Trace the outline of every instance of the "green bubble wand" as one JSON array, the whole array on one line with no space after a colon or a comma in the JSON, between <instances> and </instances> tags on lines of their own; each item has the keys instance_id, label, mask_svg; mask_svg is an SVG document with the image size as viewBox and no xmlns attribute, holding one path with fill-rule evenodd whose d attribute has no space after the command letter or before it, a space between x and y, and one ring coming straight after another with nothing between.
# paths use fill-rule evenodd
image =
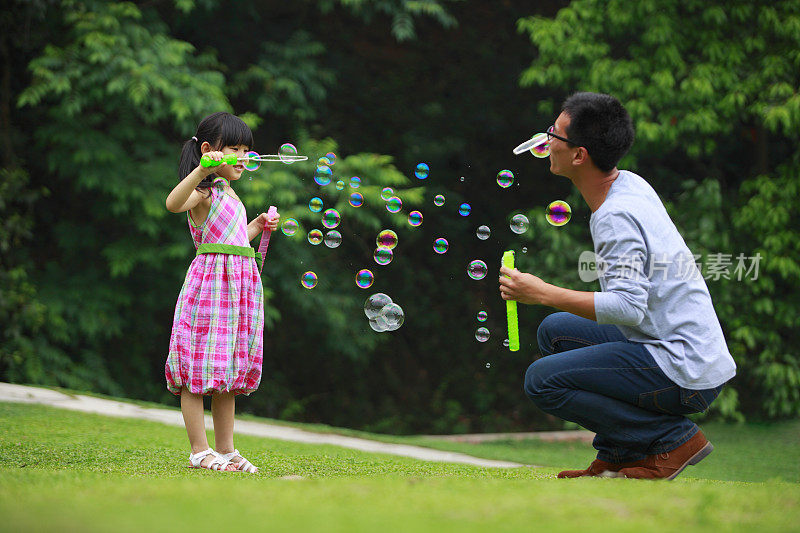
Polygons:
<instances>
[{"instance_id":1,"label":"green bubble wand","mask_svg":"<svg viewBox=\"0 0 800 533\"><path fill-rule=\"evenodd\" d=\"M517 309L517 302L513 300L506 300L507 322L509 345L509 351L518 351L520 347L519 338L518 318ZM504 252L501 265L510 269L514 269L515 255L513 250L509 250Z\"/></svg>"},{"instance_id":2,"label":"green bubble wand","mask_svg":"<svg viewBox=\"0 0 800 533\"><path fill-rule=\"evenodd\" d=\"M257 152L251 151L242 156L238 156L235 154L228 154L223 156L221 160L214 160L207 154L201 156L200 164L204 167L213 167L223 163L234 165L241 161L246 169L252 171L257 170L262 162L281 162L287 164L291 164L298 161L305 161L309 157L301 155L279 154L258 154Z\"/></svg>"}]
</instances>

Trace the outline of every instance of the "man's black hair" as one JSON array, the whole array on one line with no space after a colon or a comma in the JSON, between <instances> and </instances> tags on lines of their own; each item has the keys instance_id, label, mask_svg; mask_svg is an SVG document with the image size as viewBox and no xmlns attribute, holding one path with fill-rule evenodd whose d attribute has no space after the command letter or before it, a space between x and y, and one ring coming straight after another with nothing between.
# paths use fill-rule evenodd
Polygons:
<instances>
[{"instance_id":1,"label":"man's black hair","mask_svg":"<svg viewBox=\"0 0 800 533\"><path fill-rule=\"evenodd\" d=\"M612 96L606 94L587 92L576 92L564 101L561 111L570 117L570 123L566 130L566 136L576 144L586 148L594 163L601 171L607 172L613 169L634 143L634 130L630 116L620 102Z\"/></svg>"}]
</instances>

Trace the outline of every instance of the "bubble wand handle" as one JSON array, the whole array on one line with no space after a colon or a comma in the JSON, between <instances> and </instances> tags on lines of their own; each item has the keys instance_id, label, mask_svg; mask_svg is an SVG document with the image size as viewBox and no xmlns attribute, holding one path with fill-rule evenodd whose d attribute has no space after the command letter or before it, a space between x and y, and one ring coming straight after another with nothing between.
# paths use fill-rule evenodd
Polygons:
<instances>
[{"instance_id":1,"label":"bubble wand handle","mask_svg":"<svg viewBox=\"0 0 800 533\"><path fill-rule=\"evenodd\" d=\"M508 336L509 342L509 351L518 351L520 347L519 336L517 308L517 302L513 300L507 300L506 303ZM515 258L514 251L510 250L504 252L502 259L502 266L511 269L515 269L514 264Z\"/></svg>"},{"instance_id":2,"label":"bubble wand handle","mask_svg":"<svg viewBox=\"0 0 800 533\"><path fill-rule=\"evenodd\" d=\"M260 238L258 253L261 255L262 261L259 269L260 273L263 269L263 265L265 261L265 256L268 248L271 235L272 231L265 226L262 232L261 239ZM276 206L270 206L267 213L268 218L272 218L278 214Z\"/></svg>"},{"instance_id":3,"label":"bubble wand handle","mask_svg":"<svg viewBox=\"0 0 800 533\"><path fill-rule=\"evenodd\" d=\"M201 158L200 162L203 167L212 167L217 166L222 163L233 165L237 164L239 158L234 154L228 154L222 157L221 161L219 161L212 159L205 153Z\"/></svg>"}]
</instances>

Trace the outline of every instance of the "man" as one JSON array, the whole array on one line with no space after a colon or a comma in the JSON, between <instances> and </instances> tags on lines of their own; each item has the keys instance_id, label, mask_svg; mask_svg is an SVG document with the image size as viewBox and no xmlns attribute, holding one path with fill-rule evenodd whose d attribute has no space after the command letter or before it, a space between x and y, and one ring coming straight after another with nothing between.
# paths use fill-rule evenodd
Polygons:
<instances>
[{"instance_id":1,"label":"man","mask_svg":"<svg viewBox=\"0 0 800 533\"><path fill-rule=\"evenodd\" d=\"M581 193L592 212L589 226L600 265L599 279L602 292L582 292L554 286L533 275L501 267L500 288L502 299L551 306L564 311L547 316L538 329L538 344L543 357L529 366L525 378L525 392L540 409L594 431L597 457L585 470L563 471L557 477L606 476L673 480L686 466L696 464L714 450L712 445L685 415L705 411L727 381L735 375L735 364L728 350L706 285L697 268L693 257L652 187L641 176L615 167L632 144L634 134L631 119L619 101L609 95L582 92L569 96L550 132L550 172L569 178Z\"/></svg>"}]
</instances>

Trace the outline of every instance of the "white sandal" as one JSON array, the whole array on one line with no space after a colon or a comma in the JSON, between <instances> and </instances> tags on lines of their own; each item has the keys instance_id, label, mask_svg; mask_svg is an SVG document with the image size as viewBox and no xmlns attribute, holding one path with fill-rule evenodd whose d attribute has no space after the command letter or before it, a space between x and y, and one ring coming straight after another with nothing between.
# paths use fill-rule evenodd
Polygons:
<instances>
[{"instance_id":1,"label":"white sandal","mask_svg":"<svg viewBox=\"0 0 800 533\"><path fill-rule=\"evenodd\" d=\"M212 449L210 448L206 450L195 454L190 454L189 458L192 468L204 468L217 471L228 471L226 468L231 462ZM202 461L209 455L213 455L214 457L211 462L206 465L202 465Z\"/></svg>"},{"instance_id":2,"label":"white sandal","mask_svg":"<svg viewBox=\"0 0 800 533\"><path fill-rule=\"evenodd\" d=\"M226 454L220 454L221 458L228 461L235 466L237 470L244 472L251 473L257 473L258 468L256 467L241 455L238 450L235 449L233 452ZM233 458L238 456L242 459L237 463L232 461Z\"/></svg>"}]
</instances>

